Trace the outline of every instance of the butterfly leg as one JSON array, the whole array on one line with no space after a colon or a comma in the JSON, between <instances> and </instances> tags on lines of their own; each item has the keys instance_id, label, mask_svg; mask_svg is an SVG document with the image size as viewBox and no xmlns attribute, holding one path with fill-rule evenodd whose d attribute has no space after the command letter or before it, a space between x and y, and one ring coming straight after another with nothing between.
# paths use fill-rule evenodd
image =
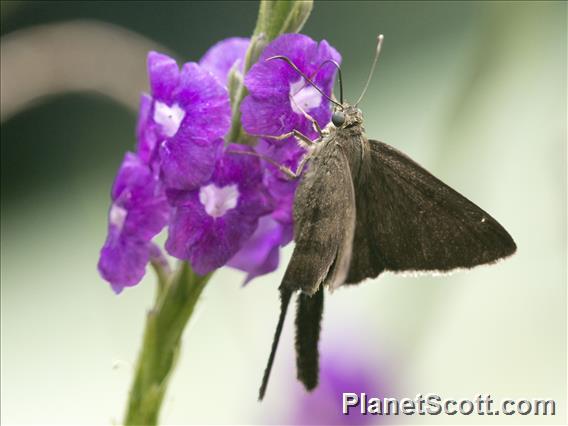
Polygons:
<instances>
[{"instance_id":1,"label":"butterfly leg","mask_svg":"<svg viewBox=\"0 0 568 426\"><path fill-rule=\"evenodd\" d=\"M290 180L295 180L301 177L304 168L307 161L311 156L311 153L306 153L301 159L297 166L296 171L293 171L289 168L281 165L270 159L272 164L279 168L279 170L285 174ZM267 157L263 159L268 160Z\"/></svg>"},{"instance_id":2,"label":"butterfly leg","mask_svg":"<svg viewBox=\"0 0 568 426\"><path fill-rule=\"evenodd\" d=\"M306 164L308 160L311 156L311 154L305 154L301 159L299 163L297 169L296 167L296 172L293 172L293 178L296 179L300 177Z\"/></svg>"},{"instance_id":3,"label":"butterfly leg","mask_svg":"<svg viewBox=\"0 0 568 426\"><path fill-rule=\"evenodd\" d=\"M295 129L279 136L267 135L250 135L255 137L274 140L279 141L284 140L292 136L296 138L298 142L301 146L310 146L316 143L318 141L313 141L307 136Z\"/></svg>"},{"instance_id":4,"label":"butterfly leg","mask_svg":"<svg viewBox=\"0 0 568 426\"><path fill-rule=\"evenodd\" d=\"M314 129L318 134L321 139L324 135L323 131L316 120L309 114L299 105L296 102L293 97L290 97L291 102L295 105L298 110L300 110L304 117L311 122Z\"/></svg>"},{"instance_id":5,"label":"butterfly leg","mask_svg":"<svg viewBox=\"0 0 568 426\"><path fill-rule=\"evenodd\" d=\"M291 180L294 180L300 177L303 169L307 160L311 156L307 153L301 160L295 172L288 167L284 166L280 164L276 161L271 158L255 152L248 151L244 151L228 150L227 152L231 154L242 155L247 155L256 157L267 162L271 164L277 168Z\"/></svg>"}]
</instances>

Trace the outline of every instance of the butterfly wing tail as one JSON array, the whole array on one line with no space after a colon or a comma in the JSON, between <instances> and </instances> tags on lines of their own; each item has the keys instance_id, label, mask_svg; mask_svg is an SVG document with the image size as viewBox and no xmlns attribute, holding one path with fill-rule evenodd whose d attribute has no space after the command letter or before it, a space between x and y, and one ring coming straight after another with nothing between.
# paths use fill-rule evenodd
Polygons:
<instances>
[{"instance_id":1,"label":"butterfly wing tail","mask_svg":"<svg viewBox=\"0 0 568 426\"><path fill-rule=\"evenodd\" d=\"M320 333L323 310L324 292L323 286L320 286L319 290L312 296L302 293L298 297L296 317L296 352L297 374L298 379L304 384L305 388L309 391L313 390L318 385L319 369L319 357L318 344Z\"/></svg>"}]
</instances>

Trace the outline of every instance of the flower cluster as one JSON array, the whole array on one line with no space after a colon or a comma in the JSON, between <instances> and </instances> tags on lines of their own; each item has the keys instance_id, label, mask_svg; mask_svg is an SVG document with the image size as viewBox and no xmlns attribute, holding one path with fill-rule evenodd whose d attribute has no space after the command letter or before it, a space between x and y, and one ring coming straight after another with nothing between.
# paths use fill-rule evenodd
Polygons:
<instances>
[{"instance_id":1,"label":"flower cluster","mask_svg":"<svg viewBox=\"0 0 568 426\"><path fill-rule=\"evenodd\" d=\"M98 266L101 274L117 293L141 280L149 261L165 264L163 250L152 241L167 226L168 236L164 247L168 254L189 262L196 273L204 275L226 264L247 273L247 281L276 269L279 259L279 248L292 240L292 207L296 183L287 180L277 168L262 159L263 155L294 170L304 151L293 139L279 140L259 138L257 146L251 147L224 140L231 124L231 107L226 86L230 70L243 71L244 58L249 44L249 39L231 38L220 42L211 48L198 63L190 62L180 68L174 59L153 51L148 56L148 71L151 93L142 95L137 128L137 150L126 154L112 188L108 235L101 252ZM330 121L329 102L283 61L265 61L269 56L286 55L327 94L331 93L335 74L332 67L320 66L327 60L341 61L339 54L325 41L318 43L303 34L285 34L272 42L243 79L249 94L241 103L242 127L252 135L280 135L296 129L311 137L315 136L311 123L303 116L306 111L323 127Z\"/></svg>"}]
</instances>

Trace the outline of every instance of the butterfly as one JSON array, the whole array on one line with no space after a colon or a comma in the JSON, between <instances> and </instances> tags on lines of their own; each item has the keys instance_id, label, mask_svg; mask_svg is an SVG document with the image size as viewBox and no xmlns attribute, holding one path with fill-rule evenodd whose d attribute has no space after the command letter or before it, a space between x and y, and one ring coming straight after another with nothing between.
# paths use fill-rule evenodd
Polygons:
<instances>
[{"instance_id":1,"label":"butterfly","mask_svg":"<svg viewBox=\"0 0 568 426\"><path fill-rule=\"evenodd\" d=\"M294 200L294 233L295 247L280 286L281 311L268 362L259 392L259 400L264 397L287 310L292 294L299 291L296 316L296 361L298 378L309 391L318 384L319 360L318 345L323 308L324 288L335 289L343 285L356 284L385 272L444 272L493 262L511 255L516 251L516 245L509 233L489 214L441 181L403 153L385 143L367 138L363 125L363 114L357 106L366 92L378 58L383 38L381 34L378 39L376 54L367 82L359 99L353 106L343 101L342 87L339 103L328 97L286 56L275 56L267 60L281 59L285 61L334 105L331 123L323 131L308 114L320 136L316 142L296 132L292 133L309 149L296 172L287 172L300 180ZM341 71L338 64L334 63L338 70L341 84ZM302 173L304 164L309 164L307 171Z\"/></svg>"}]
</instances>

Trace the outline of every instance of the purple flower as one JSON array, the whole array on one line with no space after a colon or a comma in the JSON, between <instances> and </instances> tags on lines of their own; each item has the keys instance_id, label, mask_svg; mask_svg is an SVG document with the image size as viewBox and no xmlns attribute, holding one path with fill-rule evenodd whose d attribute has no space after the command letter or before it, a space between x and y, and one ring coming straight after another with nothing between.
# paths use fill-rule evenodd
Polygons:
<instances>
[{"instance_id":1,"label":"purple flower","mask_svg":"<svg viewBox=\"0 0 568 426\"><path fill-rule=\"evenodd\" d=\"M395 397L392 381L388 375L388 370L385 366L384 360L379 361L376 357L370 356L369 352L361 349L366 347L363 343L353 344L353 333L344 333L349 336L351 346L336 342L331 345L322 342L324 346L320 352L320 375L318 388L308 393L298 381L294 383L294 390L295 400L292 406L296 407L288 423L300 425L357 425L378 424L384 422L386 416L362 415L359 407L350 408L349 415L342 414L342 393L347 392L359 394L363 392L370 397ZM351 351L350 347L359 348Z\"/></svg>"},{"instance_id":2,"label":"purple flower","mask_svg":"<svg viewBox=\"0 0 568 426\"><path fill-rule=\"evenodd\" d=\"M281 60L266 61L270 56L281 55L286 56L307 75L311 77L315 74L313 81L323 92L330 96L336 71L332 65L327 64L320 67L326 60L331 59L340 62L341 58L338 52L325 41L318 43L305 35L297 34L284 34L268 45L261 55L258 62L254 65L245 77L245 84L250 94L243 101L241 107L243 128L250 134L281 135L295 129L311 137L315 136L311 122L304 117L302 110L311 115L322 128L329 122L331 114L329 103L314 87L309 84L288 64Z\"/></svg>"},{"instance_id":3,"label":"purple flower","mask_svg":"<svg viewBox=\"0 0 568 426\"><path fill-rule=\"evenodd\" d=\"M146 265L155 251L152 246L151 239L161 231L168 221L169 207L158 177L145 162L135 154L127 153L120 168L111 192L112 204L109 211L109 223L107 239L101 251L98 267L101 274L111 285L115 293L120 293L124 287L136 285L143 277Z\"/></svg>"},{"instance_id":4,"label":"purple flower","mask_svg":"<svg viewBox=\"0 0 568 426\"><path fill-rule=\"evenodd\" d=\"M210 178L218 155L223 143L221 138L228 131L231 119L230 105L228 95L224 87L208 72L195 63L186 63L180 71L176 62L167 56L151 51L148 57L148 70L153 100L151 111L152 121L156 128L156 132L160 145L161 170L165 184L168 188L185 189L193 189Z\"/></svg>"},{"instance_id":5,"label":"purple flower","mask_svg":"<svg viewBox=\"0 0 568 426\"><path fill-rule=\"evenodd\" d=\"M190 190L210 179L223 144L222 137L228 129L230 118L230 106L227 92L211 74L194 63L185 64L180 72L175 60L152 51L148 56L148 68L152 96L142 94L137 129L137 154L128 153L120 168L112 190L112 204L110 209L108 237L101 251L99 266L101 274L118 294L124 287L137 284L144 275L146 265L151 258L163 264L161 252L151 241L166 225L171 214L171 209L166 196L166 188Z\"/></svg>"},{"instance_id":6,"label":"purple flower","mask_svg":"<svg viewBox=\"0 0 568 426\"><path fill-rule=\"evenodd\" d=\"M274 202L274 209L271 214L262 218L256 231L237 254L226 265L248 273L244 285L258 276L275 271L278 267L280 247L287 245L293 239L293 203L295 191L299 180L291 180L272 164L263 161L263 182ZM278 163L290 168L296 170L298 163L304 154L304 150L293 141L282 141L277 144L271 143L260 139L255 149L259 153L274 160Z\"/></svg>"},{"instance_id":7,"label":"purple flower","mask_svg":"<svg viewBox=\"0 0 568 426\"><path fill-rule=\"evenodd\" d=\"M280 247L285 245L292 240L292 227L284 225L276 220L272 215L267 215L260 218L257 229L244 245L227 263L228 266L241 270L248 273L244 283L246 284L257 277L275 271L279 263L279 251Z\"/></svg>"},{"instance_id":8,"label":"purple flower","mask_svg":"<svg viewBox=\"0 0 568 426\"><path fill-rule=\"evenodd\" d=\"M147 55L151 95L142 94L137 129L137 154L127 154L116 179L112 192L108 237L101 252L99 270L117 292L140 281L150 258L163 263L162 252L151 241L167 224L169 231L166 248L169 254L190 262L197 273L206 274L226 264L247 272L247 281L277 269L280 247L291 241L293 224L292 206L297 182L288 181L277 168L253 156L230 153L253 149L242 145L225 145L223 138L229 129L231 118L230 100L225 87L229 71L235 66L242 72L249 39L229 38L210 48L199 63L185 63L181 69L173 58L154 52ZM340 60L339 54L324 41L319 44L304 35L291 34L282 36L270 44L245 79L250 94L242 104L243 125L248 132L278 135L295 128L310 136L314 136L310 123L301 112L301 107L324 126L330 119L329 103L314 88L306 84L287 64L263 61L269 56L280 54L288 56L327 93L331 92L335 70L328 66L319 67L327 59ZM257 151L294 170L305 151L291 138L280 142L260 140Z\"/></svg>"},{"instance_id":9,"label":"purple flower","mask_svg":"<svg viewBox=\"0 0 568 426\"><path fill-rule=\"evenodd\" d=\"M204 275L222 266L237 252L256 230L260 217L270 212L272 207L262 181L262 170L258 158L252 156L234 154L229 151L243 151L251 149L241 145L228 145L226 152L217 160L214 172L210 179L194 190L190 191L168 190L169 201L175 206L169 229L169 235L166 245L167 251L173 256L190 261L193 268L199 275Z\"/></svg>"},{"instance_id":10,"label":"purple flower","mask_svg":"<svg viewBox=\"0 0 568 426\"><path fill-rule=\"evenodd\" d=\"M225 86L227 85L227 78L229 72L236 62L238 62L237 68L242 74L244 66L245 55L251 40L247 38L232 37L221 41L217 43L208 50L201 59L199 63L201 67L209 71Z\"/></svg>"}]
</instances>

